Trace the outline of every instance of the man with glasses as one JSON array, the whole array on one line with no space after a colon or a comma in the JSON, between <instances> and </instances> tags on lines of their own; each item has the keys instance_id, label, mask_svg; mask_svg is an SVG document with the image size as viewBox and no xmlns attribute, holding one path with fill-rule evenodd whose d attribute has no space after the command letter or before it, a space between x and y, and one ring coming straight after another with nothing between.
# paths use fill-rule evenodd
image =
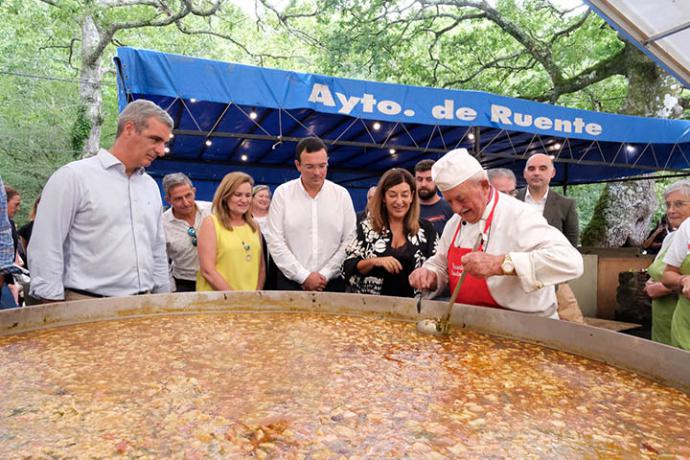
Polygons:
<instances>
[{"instance_id":1,"label":"man with glasses","mask_svg":"<svg viewBox=\"0 0 690 460\"><path fill-rule=\"evenodd\" d=\"M114 143L109 150L101 149L96 156L72 162L60 168L51 176L43 190L28 250L32 278L30 295L46 302L141 294L152 292L170 292L170 286L165 249L165 236L161 221L162 207L160 192L156 183L144 170L156 159L164 155L166 145L171 136L173 121L165 111L150 101L138 100L128 104L120 114Z\"/></svg>"},{"instance_id":2,"label":"man with glasses","mask_svg":"<svg viewBox=\"0 0 690 460\"><path fill-rule=\"evenodd\" d=\"M166 201L171 207L163 213L162 220L166 238L166 249L173 279L175 292L188 292L195 291L196 285L196 276L199 269L199 263L197 247L197 232L201 223L211 212L211 203L194 199L196 190L188 176L182 173L174 173L164 176L162 183Z\"/></svg>"},{"instance_id":3,"label":"man with glasses","mask_svg":"<svg viewBox=\"0 0 690 460\"><path fill-rule=\"evenodd\" d=\"M497 190L508 195L515 197L517 192L516 188L517 186L516 176L510 169L504 168L495 168L487 170L487 174L491 185Z\"/></svg>"},{"instance_id":4,"label":"man with glasses","mask_svg":"<svg viewBox=\"0 0 690 460\"><path fill-rule=\"evenodd\" d=\"M345 258L345 250L355 234L356 217L351 197L345 188L326 179L328 160L326 145L316 137L303 138L297 145L295 163L301 177L280 185L275 191L269 211L266 237L270 253L279 269L276 284L277 290L334 291L344 291L344 281L340 276L340 268Z\"/></svg>"},{"instance_id":5,"label":"man with glasses","mask_svg":"<svg viewBox=\"0 0 690 460\"><path fill-rule=\"evenodd\" d=\"M550 181L556 173L552 157L542 153L537 153L528 158L523 174L528 186L518 191L515 197L538 209L550 225L561 231L573 246L577 246L579 235L579 224L575 200L561 195L549 188ZM580 323L584 321L583 315L572 290L567 283L557 285L558 314L563 319Z\"/></svg>"}]
</instances>

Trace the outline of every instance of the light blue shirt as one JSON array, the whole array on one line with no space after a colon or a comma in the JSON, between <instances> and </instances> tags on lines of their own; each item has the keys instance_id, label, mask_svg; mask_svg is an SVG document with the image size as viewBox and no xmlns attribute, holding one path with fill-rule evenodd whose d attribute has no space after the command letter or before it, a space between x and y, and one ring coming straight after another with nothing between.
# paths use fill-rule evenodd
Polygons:
<instances>
[{"instance_id":1,"label":"light blue shirt","mask_svg":"<svg viewBox=\"0 0 690 460\"><path fill-rule=\"evenodd\" d=\"M143 291L170 292L165 245L165 234L161 223L162 203L156 182L140 168L130 176L126 176L124 163L102 148L96 156L67 164L53 174L43 190L29 246L29 263L32 273L31 296L47 299L63 299L65 288L74 288L106 296L124 296Z\"/></svg>"}]
</instances>

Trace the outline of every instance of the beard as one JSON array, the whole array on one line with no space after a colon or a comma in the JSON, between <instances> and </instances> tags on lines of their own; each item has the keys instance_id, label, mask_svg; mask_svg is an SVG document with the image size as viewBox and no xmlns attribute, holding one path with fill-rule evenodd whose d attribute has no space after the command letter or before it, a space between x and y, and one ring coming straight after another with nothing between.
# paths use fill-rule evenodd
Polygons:
<instances>
[{"instance_id":1,"label":"beard","mask_svg":"<svg viewBox=\"0 0 690 460\"><path fill-rule=\"evenodd\" d=\"M437 192L437 187L432 188L434 189L420 188L418 190L418 195L420 199L425 200L426 200L433 197Z\"/></svg>"}]
</instances>

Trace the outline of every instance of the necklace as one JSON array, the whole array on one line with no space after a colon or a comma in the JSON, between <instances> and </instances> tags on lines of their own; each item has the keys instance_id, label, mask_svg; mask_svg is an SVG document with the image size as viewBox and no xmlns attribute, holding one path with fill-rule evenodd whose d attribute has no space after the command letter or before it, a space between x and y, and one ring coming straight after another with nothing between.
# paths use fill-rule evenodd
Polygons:
<instances>
[{"instance_id":1,"label":"necklace","mask_svg":"<svg viewBox=\"0 0 690 460\"><path fill-rule=\"evenodd\" d=\"M250 252L251 249L251 245L243 241L241 243L243 248L245 252L245 260L248 262L252 260L252 256Z\"/></svg>"}]
</instances>

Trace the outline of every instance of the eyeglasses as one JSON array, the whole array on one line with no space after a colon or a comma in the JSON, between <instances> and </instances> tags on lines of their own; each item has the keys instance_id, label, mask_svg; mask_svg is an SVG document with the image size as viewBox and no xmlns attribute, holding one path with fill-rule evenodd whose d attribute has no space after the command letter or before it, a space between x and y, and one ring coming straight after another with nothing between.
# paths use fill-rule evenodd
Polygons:
<instances>
[{"instance_id":1,"label":"eyeglasses","mask_svg":"<svg viewBox=\"0 0 690 460\"><path fill-rule=\"evenodd\" d=\"M689 204L690 202L681 200L675 200L677 201L667 202L666 201L665 205L667 209L676 208L674 209L679 209Z\"/></svg>"},{"instance_id":2,"label":"eyeglasses","mask_svg":"<svg viewBox=\"0 0 690 460\"><path fill-rule=\"evenodd\" d=\"M190 226L187 231L187 233L191 238L192 244L195 248L197 245L197 236L195 228Z\"/></svg>"}]
</instances>

